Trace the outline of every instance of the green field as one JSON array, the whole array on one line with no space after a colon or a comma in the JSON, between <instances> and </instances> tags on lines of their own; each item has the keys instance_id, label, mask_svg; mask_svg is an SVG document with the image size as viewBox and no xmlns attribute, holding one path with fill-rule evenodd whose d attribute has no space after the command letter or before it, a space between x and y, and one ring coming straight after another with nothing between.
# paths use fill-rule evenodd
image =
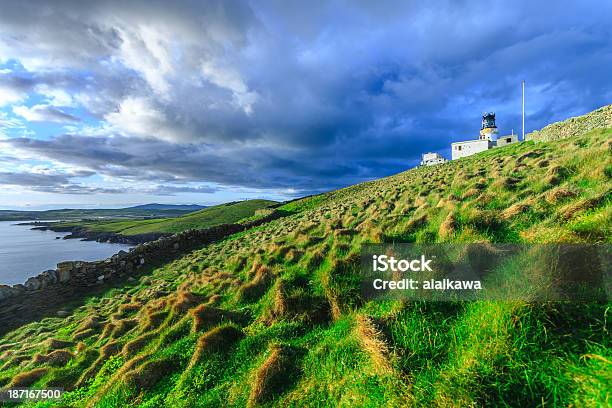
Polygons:
<instances>
[{"instance_id":1,"label":"green field","mask_svg":"<svg viewBox=\"0 0 612 408\"><path fill-rule=\"evenodd\" d=\"M550 142L524 142L441 165L410 170L397 175L286 204L280 209L292 214L192 252L129 283L84 300L67 318L50 318L30 323L3 336L0 341L0 386L66 387L60 407L210 407L227 406L324 407L475 406L550 407L557 406L598 407L611 406L612 342L609 311L611 303L528 302L442 302L366 301L360 297L357 278L360 248L366 243L407 242L611 243L612 197L612 129L596 129L578 136ZM157 226L145 223L119 231L133 233ZM51 407L54 403L34 402L26 406Z\"/></svg>"},{"instance_id":2,"label":"green field","mask_svg":"<svg viewBox=\"0 0 612 408\"><path fill-rule=\"evenodd\" d=\"M88 230L102 232L111 232L127 236L151 233L176 233L191 229L205 229L216 225L234 223L254 215L256 210L262 209L279 203L275 201L256 199L218 205L177 217L140 220L113 221L62 223L57 225L64 226L71 225L84 227Z\"/></svg>"}]
</instances>

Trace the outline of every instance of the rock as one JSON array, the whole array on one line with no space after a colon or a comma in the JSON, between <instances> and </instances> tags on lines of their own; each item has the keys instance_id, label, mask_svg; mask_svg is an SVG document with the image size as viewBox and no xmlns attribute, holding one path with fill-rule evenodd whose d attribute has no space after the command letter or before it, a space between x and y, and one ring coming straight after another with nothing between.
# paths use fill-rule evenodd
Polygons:
<instances>
[{"instance_id":1,"label":"rock","mask_svg":"<svg viewBox=\"0 0 612 408\"><path fill-rule=\"evenodd\" d=\"M37 277L40 283L40 285L39 289L44 289L49 286L49 281L47 277L45 276L40 276L40 275Z\"/></svg>"},{"instance_id":2,"label":"rock","mask_svg":"<svg viewBox=\"0 0 612 408\"><path fill-rule=\"evenodd\" d=\"M59 282L66 282L70 280L71 276L71 271L64 271L58 270L58 276Z\"/></svg>"},{"instance_id":3,"label":"rock","mask_svg":"<svg viewBox=\"0 0 612 408\"><path fill-rule=\"evenodd\" d=\"M71 262L64 262L57 264L57 271L56 271L59 283L60 282L67 282L71 278L73 270L74 270L74 264Z\"/></svg>"},{"instance_id":4,"label":"rock","mask_svg":"<svg viewBox=\"0 0 612 408\"><path fill-rule=\"evenodd\" d=\"M57 273L59 282L67 282L71 277L75 269L75 264L76 263L68 261L70 262L62 262L57 264Z\"/></svg>"},{"instance_id":5,"label":"rock","mask_svg":"<svg viewBox=\"0 0 612 408\"><path fill-rule=\"evenodd\" d=\"M64 261L66 262L61 262L57 264L57 269L60 270L72 270L74 267L74 262L70 261Z\"/></svg>"},{"instance_id":6,"label":"rock","mask_svg":"<svg viewBox=\"0 0 612 408\"><path fill-rule=\"evenodd\" d=\"M66 317L70 315L71 314L67 311L63 310L60 310L56 312L56 315L59 317Z\"/></svg>"},{"instance_id":7,"label":"rock","mask_svg":"<svg viewBox=\"0 0 612 408\"><path fill-rule=\"evenodd\" d=\"M6 299L14 296L15 294L15 289L6 285L0 285L0 300Z\"/></svg>"},{"instance_id":8,"label":"rock","mask_svg":"<svg viewBox=\"0 0 612 408\"><path fill-rule=\"evenodd\" d=\"M54 284L58 282L59 280L58 274L56 270L52 269L50 269L45 271L42 273L48 275L52 284Z\"/></svg>"},{"instance_id":9,"label":"rock","mask_svg":"<svg viewBox=\"0 0 612 408\"><path fill-rule=\"evenodd\" d=\"M46 288L48 286L57 282L57 278L56 273L54 270L48 270L43 272L39 275L37 277L40 282L40 289Z\"/></svg>"},{"instance_id":10,"label":"rock","mask_svg":"<svg viewBox=\"0 0 612 408\"><path fill-rule=\"evenodd\" d=\"M26 287L22 284L15 284L17 285L13 285L12 289L14 290L14 293L19 294L20 294L26 291Z\"/></svg>"},{"instance_id":11,"label":"rock","mask_svg":"<svg viewBox=\"0 0 612 408\"><path fill-rule=\"evenodd\" d=\"M40 289L42 285L40 280L36 277L31 277L33 278L29 278L25 283L25 287L29 290L36 290Z\"/></svg>"}]
</instances>

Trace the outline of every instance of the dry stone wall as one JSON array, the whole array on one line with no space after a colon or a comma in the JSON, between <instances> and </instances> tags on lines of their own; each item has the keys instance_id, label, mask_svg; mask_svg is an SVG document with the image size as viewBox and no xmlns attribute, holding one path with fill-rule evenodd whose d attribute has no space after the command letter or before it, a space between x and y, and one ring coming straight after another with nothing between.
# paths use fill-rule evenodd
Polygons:
<instances>
[{"instance_id":1,"label":"dry stone wall","mask_svg":"<svg viewBox=\"0 0 612 408\"><path fill-rule=\"evenodd\" d=\"M538 131L535 131L526 135L526 140L543 141L549 141L568 138L583 134L594 129L605 128L612 128L612 105L607 105L585 115L574 117L564 121L551 124Z\"/></svg>"}]
</instances>

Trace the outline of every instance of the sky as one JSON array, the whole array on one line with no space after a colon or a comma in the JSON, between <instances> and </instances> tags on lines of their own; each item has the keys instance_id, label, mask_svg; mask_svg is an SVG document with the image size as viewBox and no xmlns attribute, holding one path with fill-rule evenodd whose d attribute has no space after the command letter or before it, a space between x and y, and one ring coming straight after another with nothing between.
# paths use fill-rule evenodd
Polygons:
<instances>
[{"instance_id":1,"label":"sky","mask_svg":"<svg viewBox=\"0 0 612 408\"><path fill-rule=\"evenodd\" d=\"M526 132L612 103L612 2L586 1L305 1L34 1L1 1L0 7L0 209L79 207L113 207L154 202L212 204L249 198L288 199L330 190L400 172L417 165L423 152L434 151L450 159L450 143L477 137L483 111L495 111L500 134L521 132L521 80L526 80Z\"/></svg>"}]
</instances>

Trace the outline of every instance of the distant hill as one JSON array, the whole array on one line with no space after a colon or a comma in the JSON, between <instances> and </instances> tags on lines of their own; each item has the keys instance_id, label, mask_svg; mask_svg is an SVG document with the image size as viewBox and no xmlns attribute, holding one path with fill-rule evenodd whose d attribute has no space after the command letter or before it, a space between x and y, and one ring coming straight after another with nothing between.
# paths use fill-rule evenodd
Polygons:
<instances>
[{"instance_id":1,"label":"distant hill","mask_svg":"<svg viewBox=\"0 0 612 408\"><path fill-rule=\"evenodd\" d=\"M191 208L191 206L168 206L168 208L151 208L146 205L127 208L109 209L64 209L37 211L0 210L0 221L17 221L32 220L36 221L55 220L76 220L106 218L108 219L129 218L146 218L175 217L189 213L202 208Z\"/></svg>"},{"instance_id":2,"label":"distant hill","mask_svg":"<svg viewBox=\"0 0 612 408\"><path fill-rule=\"evenodd\" d=\"M274 201L257 199L237 202L232 202L209 207L174 218L160 218L141 220L110 221L74 223L75 226L81 226L92 232L110 232L127 236L154 233L175 233L191 229L202 229L211 227L216 225L234 223L254 215L256 210L279 204ZM154 206L158 204L150 204Z\"/></svg>"},{"instance_id":3,"label":"distant hill","mask_svg":"<svg viewBox=\"0 0 612 408\"><path fill-rule=\"evenodd\" d=\"M188 205L178 205L166 204L150 203L152 204L147 204L129 207L126 209L132 209L132 210L136 209L145 210L178 210L193 211L197 211L208 207L194 204Z\"/></svg>"}]
</instances>

